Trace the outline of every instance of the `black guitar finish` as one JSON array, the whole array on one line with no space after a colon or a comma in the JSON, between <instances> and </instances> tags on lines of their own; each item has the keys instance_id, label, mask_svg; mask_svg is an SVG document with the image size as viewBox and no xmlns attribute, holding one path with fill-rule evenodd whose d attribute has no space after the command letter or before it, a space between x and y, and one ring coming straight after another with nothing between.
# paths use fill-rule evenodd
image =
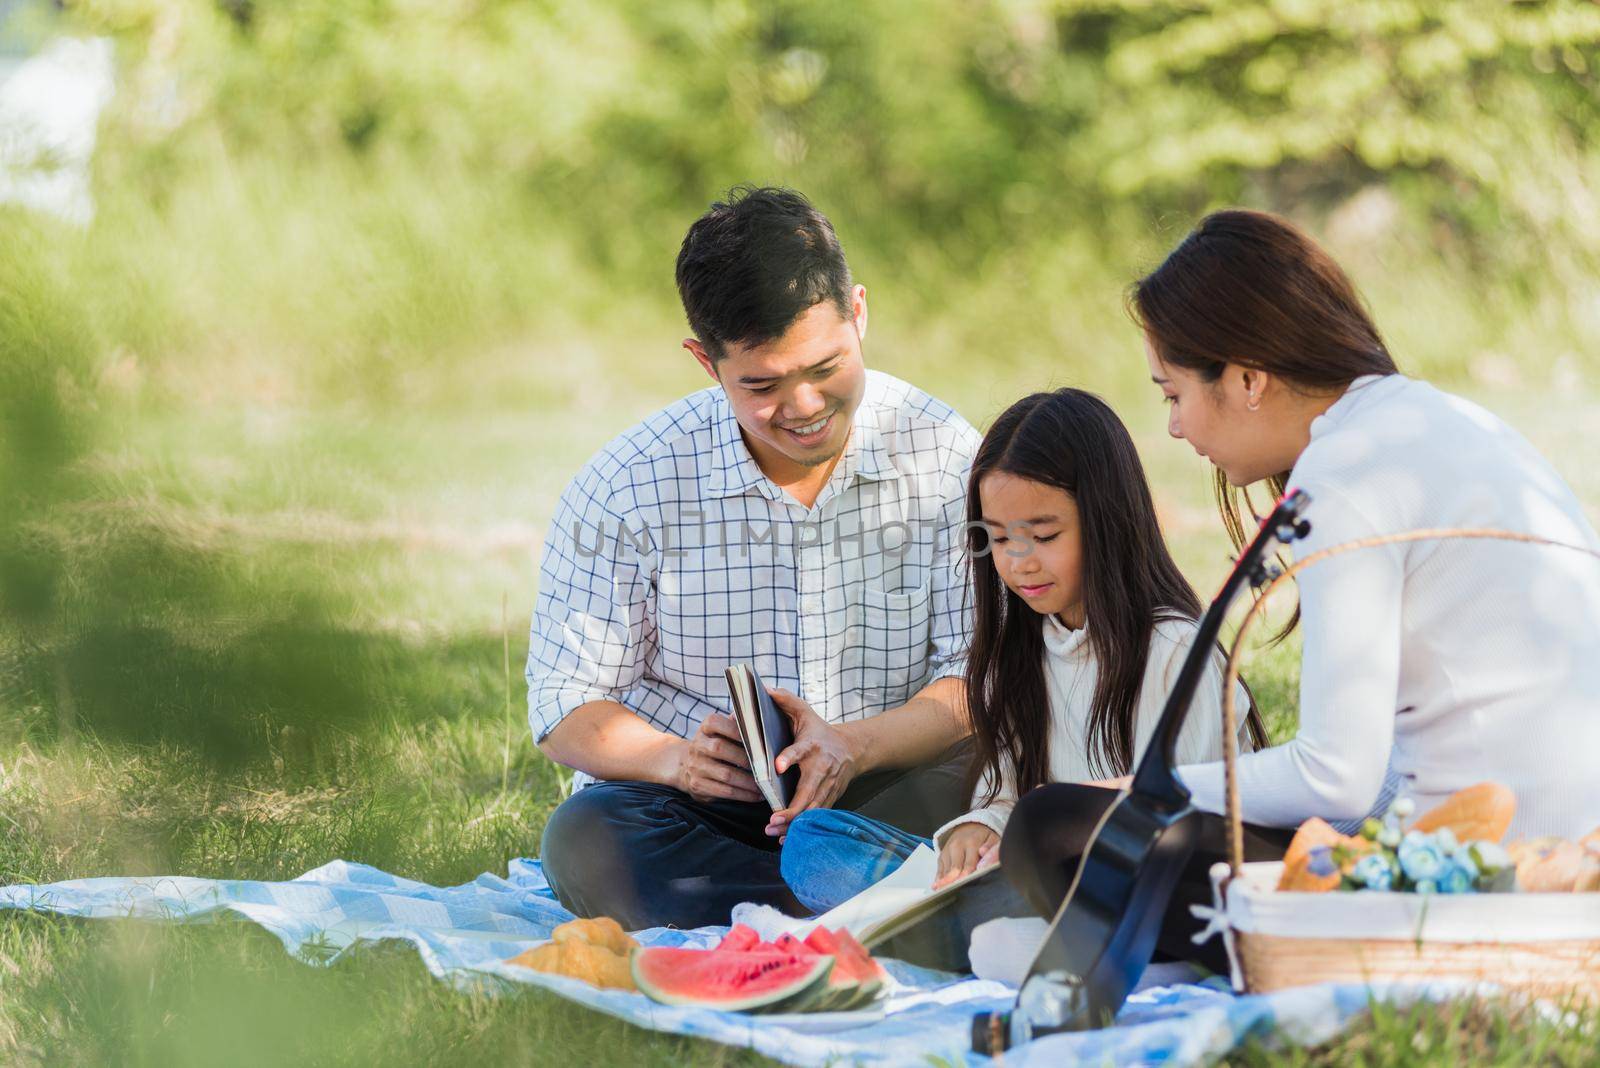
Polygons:
<instances>
[{"instance_id":1,"label":"black guitar finish","mask_svg":"<svg viewBox=\"0 0 1600 1068\"><path fill-rule=\"evenodd\" d=\"M1176 743L1195 692L1213 654L1228 608L1247 582L1257 588L1275 575L1268 562L1276 548L1308 535L1311 526L1301 516L1310 501L1305 492L1291 491L1279 502L1242 555L1199 624L1197 638L1185 660L1152 739L1134 775L1130 788L1107 812L1083 856L1075 881L1058 911L1011 1012L978 1014L973 1023L973 1051L990 1055L1045 1033L1101 1027L1110 1022L1149 963L1170 898L1196 847L1200 815L1174 771Z\"/></svg>"}]
</instances>

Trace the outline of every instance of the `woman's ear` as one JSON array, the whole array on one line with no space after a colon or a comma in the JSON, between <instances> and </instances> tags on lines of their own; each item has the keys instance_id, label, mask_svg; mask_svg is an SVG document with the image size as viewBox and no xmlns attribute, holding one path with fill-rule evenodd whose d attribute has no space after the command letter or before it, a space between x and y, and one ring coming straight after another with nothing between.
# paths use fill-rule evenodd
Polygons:
<instances>
[{"instance_id":1,"label":"woman's ear","mask_svg":"<svg viewBox=\"0 0 1600 1068\"><path fill-rule=\"evenodd\" d=\"M1273 378L1270 373L1257 369L1243 368L1241 375L1241 383L1244 395L1243 402L1246 409L1253 412L1258 410L1273 384Z\"/></svg>"}]
</instances>

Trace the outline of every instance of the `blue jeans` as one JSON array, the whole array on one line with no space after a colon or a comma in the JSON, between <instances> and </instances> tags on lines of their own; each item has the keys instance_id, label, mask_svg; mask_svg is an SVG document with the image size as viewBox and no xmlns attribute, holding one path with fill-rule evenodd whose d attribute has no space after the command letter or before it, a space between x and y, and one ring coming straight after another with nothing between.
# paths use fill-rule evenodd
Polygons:
<instances>
[{"instance_id":1,"label":"blue jeans","mask_svg":"<svg viewBox=\"0 0 1600 1068\"><path fill-rule=\"evenodd\" d=\"M916 848L932 842L876 819L853 812L831 809L811 809L798 815L790 827L780 858L781 873L796 899L818 913L833 908L895 871ZM1002 876L974 882L956 893L949 905L874 951L925 966L960 972L969 970L968 949L973 928L997 917L1030 917L1038 913Z\"/></svg>"},{"instance_id":2,"label":"blue jeans","mask_svg":"<svg viewBox=\"0 0 1600 1068\"><path fill-rule=\"evenodd\" d=\"M820 914L850 899L898 869L919 845L931 845L931 840L905 832L882 821L853 812L831 809L810 809L799 814L790 825L781 855L781 870L784 881L802 904Z\"/></svg>"},{"instance_id":3,"label":"blue jeans","mask_svg":"<svg viewBox=\"0 0 1600 1068\"><path fill-rule=\"evenodd\" d=\"M778 839L764 834L771 811L764 802L699 801L671 787L643 782L614 781L594 784L575 793L558 807L545 826L541 849L545 872L562 905L581 917L610 916L630 930L669 925L692 927L727 924L732 907L741 902L764 903L798 916L807 908L792 895L781 874ZM930 832L964 810L970 742L955 745L939 762L918 768L875 771L857 777L836 802L841 808L860 811L898 825Z\"/></svg>"}]
</instances>

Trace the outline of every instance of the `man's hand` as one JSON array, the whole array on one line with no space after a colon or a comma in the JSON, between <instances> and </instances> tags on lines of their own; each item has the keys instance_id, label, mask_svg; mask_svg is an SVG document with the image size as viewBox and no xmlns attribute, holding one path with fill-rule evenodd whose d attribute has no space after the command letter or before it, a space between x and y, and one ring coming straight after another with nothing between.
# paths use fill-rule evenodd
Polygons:
<instances>
[{"instance_id":1,"label":"man's hand","mask_svg":"<svg viewBox=\"0 0 1600 1068\"><path fill-rule=\"evenodd\" d=\"M958 825L946 838L939 855L938 873L931 888L936 889L970 874L978 869L998 862L1000 838L995 832L983 824L969 822Z\"/></svg>"},{"instance_id":2,"label":"man's hand","mask_svg":"<svg viewBox=\"0 0 1600 1068\"><path fill-rule=\"evenodd\" d=\"M807 702L786 690L769 688L769 693L775 705L791 720L796 741L776 756L775 767L780 774L798 764L801 770L801 777L790 807L774 813L766 829L768 836L784 836L791 820L801 812L814 807L831 807L855 775L857 756L845 733L823 720Z\"/></svg>"},{"instance_id":3,"label":"man's hand","mask_svg":"<svg viewBox=\"0 0 1600 1068\"><path fill-rule=\"evenodd\" d=\"M753 802L762 800L762 796L749 770L748 760L734 722L730 716L711 712L702 720L698 732L691 738L683 740L677 745L677 761L673 785L698 801L727 800Z\"/></svg>"}]
</instances>

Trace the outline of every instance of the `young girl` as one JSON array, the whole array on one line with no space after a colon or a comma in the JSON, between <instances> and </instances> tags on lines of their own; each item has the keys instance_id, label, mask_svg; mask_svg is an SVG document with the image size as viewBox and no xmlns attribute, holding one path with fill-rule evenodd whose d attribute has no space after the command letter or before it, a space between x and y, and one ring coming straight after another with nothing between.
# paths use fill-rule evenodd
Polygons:
<instances>
[{"instance_id":1,"label":"young girl","mask_svg":"<svg viewBox=\"0 0 1600 1068\"><path fill-rule=\"evenodd\" d=\"M1078 389L1028 395L1005 411L988 431L975 458L968 489L969 548L975 610L965 687L976 746L974 809L935 832L941 884L997 860L998 844L1016 798L1047 782L1081 782L1128 773L1141 757L1196 632L1200 603L1166 549L1135 445L1107 404ZM925 840L855 813L815 808L796 816L782 851L782 874L800 902L820 912L837 905L892 871ZM1212 761L1222 757L1221 700L1223 659L1218 651L1189 711L1176 754L1181 763ZM1242 686L1237 705L1249 709L1239 740L1246 750L1266 744L1261 720ZM1013 895L1010 902L991 906L991 915L1027 915L1034 911Z\"/></svg>"}]
</instances>

